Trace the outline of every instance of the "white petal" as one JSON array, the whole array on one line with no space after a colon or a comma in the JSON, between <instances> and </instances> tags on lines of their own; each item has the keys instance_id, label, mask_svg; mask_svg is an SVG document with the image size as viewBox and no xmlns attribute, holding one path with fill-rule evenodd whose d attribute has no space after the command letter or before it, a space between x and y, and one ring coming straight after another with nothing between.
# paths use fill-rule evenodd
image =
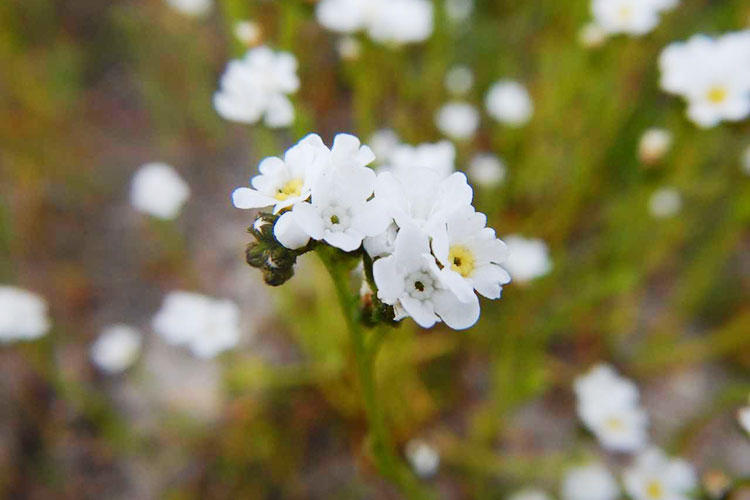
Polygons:
<instances>
[{"instance_id":1,"label":"white petal","mask_svg":"<svg viewBox=\"0 0 750 500\"><path fill-rule=\"evenodd\" d=\"M394 305L397 300L404 292L404 278L398 271L394 255L385 258L377 259L373 265L373 275L378 291L378 297L387 304Z\"/></svg>"},{"instance_id":2,"label":"white petal","mask_svg":"<svg viewBox=\"0 0 750 500\"><path fill-rule=\"evenodd\" d=\"M307 245L310 239L309 235L302 230L296 222L293 212L287 212L279 217L274 227L274 237L285 247L294 250L301 248Z\"/></svg>"},{"instance_id":3,"label":"white petal","mask_svg":"<svg viewBox=\"0 0 750 500\"><path fill-rule=\"evenodd\" d=\"M372 199L357 210L352 219L351 225L364 235L369 236L376 236L385 232L393 220L389 215L384 205L376 199Z\"/></svg>"},{"instance_id":4,"label":"white petal","mask_svg":"<svg viewBox=\"0 0 750 500\"><path fill-rule=\"evenodd\" d=\"M478 299L475 295L473 301L468 303L461 302L453 293L447 290L436 290L431 297L435 307L435 310L442 320L450 327L457 330L467 329L474 325L479 318L480 312L480 308Z\"/></svg>"},{"instance_id":5,"label":"white petal","mask_svg":"<svg viewBox=\"0 0 750 500\"><path fill-rule=\"evenodd\" d=\"M423 328L430 328L439 320L434 311L432 304L428 301L420 301L408 295L401 296L400 302L406 312Z\"/></svg>"},{"instance_id":6,"label":"white petal","mask_svg":"<svg viewBox=\"0 0 750 500\"><path fill-rule=\"evenodd\" d=\"M320 212L308 202L297 203L292 210L297 224L302 230L312 238L316 240L322 240L324 233L324 224Z\"/></svg>"},{"instance_id":7,"label":"white petal","mask_svg":"<svg viewBox=\"0 0 750 500\"><path fill-rule=\"evenodd\" d=\"M272 128L279 128L288 126L292 124L294 120L294 109L290 100L285 96L281 94L277 94L268 101L265 112L265 124Z\"/></svg>"},{"instance_id":8,"label":"white petal","mask_svg":"<svg viewBox=\"0 0 750 500\"><path fill-rule=\"evenodd\" d=\"M276 200L262 194L255 190L244 187L239 187L232 194L232 198L234 206L241 209L251 209L268 207L274 204Z\"/></svg>"},{"instance_id":9,"label":"white petal","mask_svg":"<svg viewBox=\"0 0 750 500\"><path fill-rule=\"evenodd\" d=\"M346 252L350 252L359 248L362 243L362 236L358 237L349 232L336 232L326 231L323 238L327 243Z\"/></svg>"}]
</instances>

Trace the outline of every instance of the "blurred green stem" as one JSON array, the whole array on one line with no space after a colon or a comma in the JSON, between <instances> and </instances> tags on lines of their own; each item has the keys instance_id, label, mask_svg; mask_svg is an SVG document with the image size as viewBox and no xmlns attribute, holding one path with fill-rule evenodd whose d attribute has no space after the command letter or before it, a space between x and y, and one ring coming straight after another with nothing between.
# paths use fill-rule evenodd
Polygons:
<instances>
[{"instance_id":1,"label":"blurred green stem","mask_svg":"<svg viewBox=\"0 0 750 500\"><path fill-rule=\"evenodd\" d=\"M359 260L330 247L320 245L316 252L324 264L332 279L340 306L346 322L355 356L356 366L369 428L371 450L377 467L381 474L396 484L410 498L431 498L430 494L422 487L403 462L395 453L392 441L386 427L383 412L378 402L375 375L375 359L380 346L380 341L366 343L364 327L360 321L359 296L350 288L350 275ZM382 337L379 331L376 339Z\"/></svg>"}]
</instances>

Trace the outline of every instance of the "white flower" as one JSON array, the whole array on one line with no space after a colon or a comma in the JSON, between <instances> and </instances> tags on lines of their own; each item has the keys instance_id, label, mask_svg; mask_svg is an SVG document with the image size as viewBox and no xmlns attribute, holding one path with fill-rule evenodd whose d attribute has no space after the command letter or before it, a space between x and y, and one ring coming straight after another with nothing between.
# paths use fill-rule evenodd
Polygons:
<instances>
[{"instance_id":1,"label":"white flower","mask_svg":"<svg viewBox=\"0 0 750 500\"><path fill-rule=\"evenodd\" d=\"M660 449L652 448L641 453L637 458L632 466L624 472L623 480L626 491L633 500L688 500L693 497L692 493L697 486L697 478L692 466L683 460L677 459L669 459Z\"/></svg>"},{"instance_id":2,"label":"white flower","mask_svg":"<svg viewBox=\"0 0 750 500\"><path fill-rule=\"evenodd\" d=\"M582 422L598 439L605 449L623 452L632 452L642 449L648 441L647 431L648 417L645 411L640 407L638 389L632 382L619 376L611 366L602 364L591 369L587 374L576 379L574 388L577 398L577 411Z\"/></svg>"},{"instance_id":3,"label":"white flower","mask_svg":"<svg viewBox=\"0 0 750 500\"><path fill-rule=\"evenodd\" d=\"M189 16L200 17L205 16L212 10L213 4L213 0L166 0L167 4L181 13Z\"/></svg>"},{"instance_id":4,"label":"white flower","mask_svg":"<svg viewBox=\"0 0 750 500\"><path fill-rule=\"evenodd\" d=\"M173 219L177 217L183 205L190 195L190 189L187 184L171 166L161 163L150 163L142 166L134 175L131 183L130 198L131 203L135 209L161 219Z\"/></svg>"},{"instance_id":5,"label":"white flower","mask_svg":"<svg viewBox=\"0 0 750 500\"><path fill-rule=\"evenodd\" d=\"M470 68L464 65L453 66L447 73L444 80L444 84L447 90L452 94L458 96L464 95L470 91L474 82L474 77Z\"/></svg>"},{"instance_id":6,"label":"white flower","mask_svg":"<svg viewBox=\"0 0 750 500\"><path fill-rule=\"evenodd\" d=\"M615 500L619 498L620 492L617 482L613 476L604 465L597 463L593 463L587 465L579 466L566 471L563 482L561 495L563 500Z\"/></svg>"},{"instance_id":7,"label":"white flower","mask_svg":"<svg viewBox=\"0 0 750 500\"><path fill-rule=\"evenodd\" d=\"M355 60L359 58L361 54L361 43L355 38L351 36L344 36L338 40L336 47L340 57L345 60Z\"/></svg>"},{"instance_id":8,"label":"white flower","mask_svg":"<svg viewBox=\"0 0 750 500\"><path fill-rule=\"evenodd\" d=\"M406 455L411 465L418 476L426 478L435 475L438 469L440 461L440 456L437 450L429 444L420 440L412 440L407 443L405 450Z\"/></svg>"},{"instance_id":9,"label":"white flower","mask_svg":"<svg viewBox=\"0 0 750 500\"><path fill-rule=\"evenodd\" d=\"M141 349L142 340L140 332L136 329L127 325L118 324L106 328L92 345L90 349L90 355L92 360L99 368L108 373L113 374L122 372L133 364L137 357Z\"/></svg>"},{"instance_id":10,"label":"white flower","mask_svg":"<svg viewBox=\"0 0 750 500\"><path fill-rule=\"evenodd\" d=\"M240 336L239 318L240 314L238 306L232 301L211 298L197 293L178 291L167 295L161 308L153 318L152 325L155 332L160 335L169 343L175 345L183 345L189 348L194 355L203 358L212 358L221 352L236 346Z\"/></svg>"},{"instance_id":11,"label":"white flower","mask_svg":"<svg viewBox=\"0 0 750 500\"><path fill-rule=\"evenodd\" d=\"M595 23L588 23L581 28L578 35L579 44L586 48L597 48L603 45L607 38L607 32L599 25Z\"/></svg>"},{"instance_id":12,"label":"white flower","mask_svg":"<svg viewBox=\"0 0 750 500\"><path fill-rule=\"evenodd\" d=\"M455 146L449 141L442 141L435 143L424 143L414 146L403 144L394 146L388 157L390 170L397 176L404 174L415 168L424 168L432 170L437 173L443 178L448 176L455 171L455 163L456 153Z\"/></svg>"},{"instance_id":13,"label":"white flower","mask_svg":"<svg viewBox=\"0 0 750 500\"><path fill-rule=\"evenodd\" d=\"M740 409L737 414L738 421L742 428L750 435L750 406L747 406Z\"/></svg>"},{"instance_id":14,"label":"white flower","mask_svg":"<svg viewBox=\"0 0 750 500\"><path fill-rule=\"evenodd\" d=\"M311 197L309 202L296 203L292 211L295 222L307 235L316 240L323 240L333 246L345 251L352 251L358 248L366 236L375 236L385 231L391 222L387 212L378 199L368 199L372 196L376 180L376 172L365 166L373 161L374 155L369 147L361 145L356 137L345 134L340 134L335 137L333 147L327 156L328 161L327 165L316 178L311 187Z\"/></svg>"},{"instance_id":15,"label":"white flower","mask_svg":"<svg viewBox=\"0 0 750 500\"><path fill-rule=\"evenodd\" d=\"M445 221L433 230L432 249L437 260L442 266L440 272L444 282L462 301L469 302L474 290L489 299L497 299L501 297L502 286L510 282L510 274L499 265L507 258L508 250L505 244L497 238L494 230L486 227L486 215L476 212L472 206L462 206L448 214Z\"/></svg>"},{"instance_id":16,"label":"white flower","mask_svg":"<svg viewBox=\"0 0 750 500\"><path fill-rule=\"evenodd\" d=\"M259 166L260 174L252 178L250 182L253 188L241 187L236 189L232 195L234 205L238 208L245 209L263 208L273 206L275 214L279 212L309 198L311 192L312 184L327 158L328 151L319 135L311 134L301 140L286 152L283 159L272 157L264 159Z\"/></svg>"},{"instance_id":17,"label":"white flower","mask_svg":"<svg viewBox=\"0 0 750 500\"><path fill-rule=\"evenodd\" d=\"M51 326L47 314L47 304L42 298L31 292L12 286L0 285L0 343L22 340L33 340L46 334Z\"/></svg>"},{"instance_id":18,"label":"white flower","mask_svg":"<svg viewBox=\"0 0 750 500\"><path fill-rule=\"evenodd\" d=\"M503 264L503 266L510 274L513 280L520 283L524 283L545 275L551 271L552 267L552 263L548 251L547 245L541 239L528 239L518 235L510 235L503 238L508 248L509 256Z\"/></svg>"},{"instance_id":19,"label":"white flower","mask_svg":"<svg viewBox=\"0 0 750 500\"><path fill-rule=\"evenodd\" d=\"M489 114L498 121L507 125L516 127L524 125L529 121L533 113L533 103L526 89L520 83L508 80L501 80L493 85L490 89L486 97L486 107Z\"/></svg>"},{"instance_id":20,"label":"white flower","mask_svg":"<svg viewBox=\"0 0 750 500\"><path fill-rule=\"evenodd\" d=\"M639 142L638 151L639 158L643 163L650 164L655 163L661 160L671 148L673 140L673 135L669 130L658 128L650 128L644 132Z\"/></svg>"},{"instance_id":21,"label":"white flower","mask_svg":"<svg viewBox=\"0 0 750 500\"><path fill-rule=\"evenodd\" d=\"M652 216L658 218L666 218L674 216L681 210L682 204L681 194L676 189L669 187L659 189L653 193L649 201L649 210Z\"/></svg>"},{"instance_id":22,"label":"white flower","mask_svg":"<svg viewBox=\"0 0 750 500\"><path fill-rule=\"evenodd\" d=\"M434 258L430 253L429 235L414 226L401 227L396 238L394 254L374 261L373 272L378 298L387 304L394 306L397 311L406 314L397 314L399 318L409 314L422 328L429 328L442 319L452 329L466 329L475 324L479 316L479 303L476 295L472 294L469 302L463 302L444 285Z\"/></svg>"},{"instance_id":23,"label":"white flower","mask_svg":"<svg viewBox=\"0 0 750 500\"><path fill-rule=\"evenodd\" d=\"M375 236L365 238L363 244L365 250L371 258L375 258L390 255L395 249L395 243L398 230L398 226L394 223L391 223L384 232Z\"/></svg>"},{"instance_id":24,"label":"white flower","mask_svg":"<svg viewBox=\"0 0 750 500\"><path fill-rule=\"evenodd\" d=\"M442 133L455 140L464 140L473 137L479 125L479 112L473 105L463 102L456 101L445 104L441 107L436 114L435 118L437 127Z\"/></svg>"},{"instance_id":25,"label":"white flower","mask_svg":"<svg viewBox=\"0 0 750 500\"><path fill-rule=\"evenodd\" d=\"M596 22L606 32L610 34L624 33L637 36L647 33L654 29L658 24L661 12L672 8L679 2L674 0L592 0L592 12Z\"/></svg>"},{"instance_id":26,"label":"white flower","mask_svg":"<svg viewBox=\"0 0 750 500\"><path fill-rule=\"evenodd\" d=\"M248 20L244 20L240 21L237 21L234 26L234 35L239 41L248 46L252 46L258 44L262 37L262 31L258 23Z\"/></svg>"},{"instance_id":27,"label":"white flower","mask_svg":"<svg viewBox=\"0 0 750 500\"><path fill-rule=\"evenodd\" d=\"M316 15L320 24L332 31L349 34L359 31L365 30L373 40L386 43L401 44L425 41L433 32L433 5L429 0L323 0L316 6Z\"/></svg>"},{"instance_id":28,"label":"white flower","mask_svg":"<svg viewBox=\"0 0 750 500\"><path fill-rule=\"evenodd\" d=\"M445 0L445 12L448 19L455 24L462 23L468 20L472 15L474 8L474 0Z\"/></svg>"},{"instance_id":29,"label":"white flower","mask_svg":"<svg viewBox=\"0 0 750 500\"><path fill-rule=\"evenodd\" d=\"M249 50L243 59L230 61L220 83L221 88L214 96L214 105L218 113L227 120L251 124L256 123L263 118L266 125L275 128L288 126L294 121L294 109L287 95L297 92L299 85L299 80L297 76L297 62L294 56L287 52L275 52L264 45Z\"/></svg>"},{"instance_id":30,"label":"white flower","mask_svg":"<svg viewBox=\"0 0 750 500\"><path fill-rule=\"evenodd\" d=\"M497 156L487 153L481 153L474 156L469 164L468 175L473 182L478 185L485 188L492 188L498 185L504 180L506 173L506 166Z\"/></svg>"},{"instance_id":31,"label":"white flower","mask_svg":"<svg viewBox=\"0 0 750 500\"><path fill-rule=\"evenodd\" d=\"M515 493L508 498L508 500L552 500L550 496L545 492L541 490L537 489L525 489Z\"/></svg>"},{"instance_id":32,"label":"white flower","mask_svg":"<svg viewBox=\"0 0 750 500\"><path fill-rule=\"evenodd\" d=\"M699 126L705 128L714 126L724 120L731 121L739 121L745 119L750 113L750 30L739 33L731 33L716 39L703 35L696 35L686 42L671 43L660 55L659 63L661 71L661 87L667 92L681 96L688 101L688 117Z\"/></svg>"},{"instance_id":33,"label":"white flower","mask_svg":"<svg viewBox=\"0 0 750 500\"><path fill-rule=\"evenodd\" d=\"M461 207L470 205L474 194L463 173L457 172L445 177L432 169L418 167L400 171L396 174L389 172L384 172L378 175L375 190L375 199L379 199L399 227L413 225L430 232L444 222L448 214Z\"/></svg>"},{"instance_id":34,"label":"white flower","mask_svg":"<svg viewBox=\"0 0 750 500\"><path fill-rule=\"evenodd\" d=\"M377 131L369 138L368 144L373 151L376 157L376 161L380 164L388 162L396 149L400 144L400 139L394 130L385 128Z\"/></svg>"}]
</instances>

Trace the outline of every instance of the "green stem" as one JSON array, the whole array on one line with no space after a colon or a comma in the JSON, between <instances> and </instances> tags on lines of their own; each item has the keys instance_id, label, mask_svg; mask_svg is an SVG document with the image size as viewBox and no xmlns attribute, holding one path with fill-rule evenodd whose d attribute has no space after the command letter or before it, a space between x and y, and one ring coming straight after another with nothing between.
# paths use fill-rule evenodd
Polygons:
<instances>
[{"instance_id":1,"label":"green stem","mask_svg":"<svg viewBox=\"0 0 750 500\"><path fill-rule=\"evenodd\" d=\"M348 281L356 260L329 247L321 246L316 250L332 278L340 306L345 318L355 356L358 377L361 388L365 411L370 432L370 446L377 467L381 474L398 485L409 498L431 498L430 494L422 487L406 466L395 453L392 441L386 427L383 412L378 402L375 375L375 360L380 343L374 342L367 346L364 329L359 317L359 297L352 290Z\"/></svg>"}]
</instances>

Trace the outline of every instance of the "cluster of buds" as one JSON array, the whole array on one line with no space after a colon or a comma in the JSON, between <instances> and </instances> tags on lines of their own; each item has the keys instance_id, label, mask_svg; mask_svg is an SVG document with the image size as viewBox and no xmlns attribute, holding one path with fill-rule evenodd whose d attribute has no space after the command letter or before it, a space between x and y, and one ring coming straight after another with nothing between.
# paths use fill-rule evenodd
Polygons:
<instances>
[{"instance_id":1,"label":"cluster of buds","mask_svg":"<svg viewBox=\"0 0 750 500\"><path fill-rule=\"evenodd\" d=\"M251 267L261 270L266 284L273 286L279 286L287 282L294 274L294 266L299 255L309 251L307 247L297 250L290 250L279 243L274 236L274 225L279 216L268 213L261 213L247 230L256 240L247 245L246 252L246 261Z\"/></svg>"}]
</instances>

